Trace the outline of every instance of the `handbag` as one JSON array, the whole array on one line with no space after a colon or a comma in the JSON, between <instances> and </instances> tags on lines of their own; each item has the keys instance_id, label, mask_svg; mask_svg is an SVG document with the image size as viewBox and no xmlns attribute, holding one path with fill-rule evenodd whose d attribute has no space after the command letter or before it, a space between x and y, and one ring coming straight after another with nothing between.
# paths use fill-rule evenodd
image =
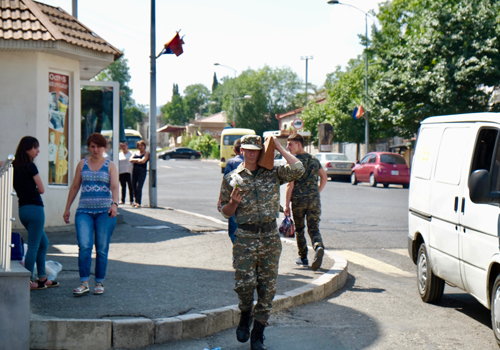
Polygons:
<instances>
[{"instance_id":1,"label":"handbag","mask_svg":"<svg viewBox=\"0 0 500 350\"><path fill-rule=\"evenodd\" d=\"M293 238L294 236L294 225L293 221L290 216L286 216L281 223L279 227L279 231L281 236L285 237L289 237Z\"/></svg>"},{"instance_id":2,"label":"handbag","mask_svg":"<svg viewBox=\"0 0 500 350\"><path fill-rule=\"evenodd\" d=\"M22 260L24 256L24 242L20 234L18 233L12 232L11 239L12 246L11 247L11 260Z\"/></svg>"}]
</instances>

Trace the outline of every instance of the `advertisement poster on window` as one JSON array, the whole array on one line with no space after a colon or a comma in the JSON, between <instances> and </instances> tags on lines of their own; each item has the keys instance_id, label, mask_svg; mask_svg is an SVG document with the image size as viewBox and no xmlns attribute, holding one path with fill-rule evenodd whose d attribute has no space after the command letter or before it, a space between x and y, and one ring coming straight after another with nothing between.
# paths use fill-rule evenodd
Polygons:
<instances>
[{"instance_id":1,"label":"advertisement poster on window","mask_svg":"<svg viewBox=\"0 0 500 350\"><path fill-rule=\"evenodd\" d=\"M68 123L69 115L69 76L56 73L49 72L49 93L48 97L49 107L48 117L49 121L49 133L48 156L49 167L48 176L48 185L68 185L68 149L69 139L68 141L69 127Z\"/></svg>"}]
</instances>

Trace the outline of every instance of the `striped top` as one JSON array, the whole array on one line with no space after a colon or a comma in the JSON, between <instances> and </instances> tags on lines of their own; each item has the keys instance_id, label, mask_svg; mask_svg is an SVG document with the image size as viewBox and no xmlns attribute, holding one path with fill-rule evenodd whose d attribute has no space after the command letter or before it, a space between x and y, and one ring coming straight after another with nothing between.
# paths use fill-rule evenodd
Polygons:
<instances>
[{"instance_id":1,"label":"striped top","mask_svg":"<svg viewBox=\"0 0 500 350\"><path fill-rule=\"evenodd\" d=\"M81 189L81 193L79 205L77 212L94 214L108 212L112 201L112 196L110 188L110 183L109 164L110 160L106 160L101 168L97 171L93 171L89 168L87 159L85 159L81 174L82 178Z\"/></svg>"}]
</instances>

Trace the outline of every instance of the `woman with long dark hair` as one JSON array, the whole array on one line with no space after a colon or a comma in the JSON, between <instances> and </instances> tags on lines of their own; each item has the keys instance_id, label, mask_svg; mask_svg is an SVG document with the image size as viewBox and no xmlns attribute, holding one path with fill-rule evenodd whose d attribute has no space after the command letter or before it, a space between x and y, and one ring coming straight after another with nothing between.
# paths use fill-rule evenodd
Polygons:
<instances>
[{"instance_id":1,"label":"woman with long dark hair","mask_svg":"<svg viewBox=\"0 0 500 350\"><path fill-rule=\"evenodd\" d=\"M60 283L48 280L46 275L45 266L46 254L49 242L44 231L44 226L45 218L43 202L41 196L44 192L44 186L36 166L33 161L39 153L39 141L35 138L30 136L26 136L21 139L16 151L15 158L13 162L14 174L14 188L17 194L19 205L19 217L21 222L28 232L28 248L25 259L25 266L31 273L30 290L46 289L48 287L57 287ZM37 266L38 280L34 282L34 269L35 261Z\"/></svg>"}]
</instances>

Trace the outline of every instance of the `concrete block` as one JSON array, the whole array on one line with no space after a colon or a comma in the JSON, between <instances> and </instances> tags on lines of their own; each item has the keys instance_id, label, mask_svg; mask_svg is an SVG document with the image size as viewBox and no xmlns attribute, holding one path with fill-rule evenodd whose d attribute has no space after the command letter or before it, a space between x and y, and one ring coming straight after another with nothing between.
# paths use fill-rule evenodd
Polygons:
<instances>
[{"instance_id":1,"label":"concrete block","mask_svg":"<svg viewBox=\"0 0 500 350\"><path fill-rule=\"evenodd\" d=\"M293 289L295 290L288 291L283 294L291 299L291 306L294 307L303 304L302 299L302 293L297 289Z\"/></svg>"},{"instance_id":2,"label":"concrete block","mask_svg":"<svg viewBox=\"0 0 500 350\"><path fill-rule=\"evenodd\" d=\"M185 339L203 338L203 337L207 336L207 316L202 314L188 314L176 317L182 321L182 338Z\"/></svg>"},{"instance_id":3,"label":"concrete block","mask_svg":"<svg viewBox=\"0 0 500 350\"><path fill-rule=\"evenodd\" d=\"M30 292L29 288L30 272L20 265L18 261L11 261L11 267L10 272L0 268L0 289L1 293L0 300L0 323L1 343L0 347L7 349L29 349L30 333L29 329L30 323Z\"/></svg>"},{"instance_id":4,"label":"concrete block","mask_svg":"<svg viewBox=\"0 0 500 350\"><path fill-rule=\"evenodd\" d=\"M155 327L155 344L160 344L165 343L171 341L178 340L182 338L182 320L175 317L165 318L157 319L153 320Z\"/></svg>"},{"instance_id":5,"label":"concrete block","mask_svg":"<svg viewBox=\"0 0 500 350\"><path fill-rule=\"evenodd\" d=\"M284 295L275 295L274 299L273 300L273 304L272 313L284 310L289 308L292 307L292 300L290 296Z\"/></svg>"},{"instance_id":6,"label":"concrete block","mask_svg":"<svg viewBox=\"0 0 500 350\"><path fill-rule=\"evenodd\" d=\"M141 318L132 318L128 319L121 319L113 320L113 347L121 349L134 349L143 347L154 344L154 336L155 326L152 320Z\"/></svg>"},{"instance_id":7,"label":"concrete block","mask_svg":"<svg viewBox=\"0 0 500 350\"><path fill-rule=\"evenodd\" d=\"M233 316L233 326L237 326L238 325L241 313L240 309L239 309L238 305L231 305L226 307L226 308L232 310Z\"/></svg>"},{"instance_id":8,"label":"concrete block","mask_svg":"<svg viewBox=\"0 0 500 350\"><path fill-rule=\"evenodd\" d=\"M324 289L325 298L329 296L335 292L338 288L337 287L337 280L339 280L335 277L338 275L328 275L329 280L324 285Z\"/></svg>"},{"instance_id":9,"label":"concrete block","mask_svg":"<svg viewBox=\"0 0 500 350\"><path fill-rule=\"evenodd\" d=\"M313 301L317 301L321 300L325 298L325 289L324 284L317 285L313 284L312 286L314 287L313 290Z\"/></svg>"},{"instance_id":10,"label":"concrete block","mask_svg":"<svg viewBox=\"0 0 500 350\"><path fill-rule=\"evenodd\" d=\"M219 309L207 310L200 313L207 316L207 336L233 327L233 310L229 308L217 308Z\"/></svg>"},{"instance_id":11,"label":"concrete block","mask_svg":"<svg viewBox=\"0 0 500 350\"><path fill-rule=\"evenodd\" d=\"M82 349L105 350L112 348L112 320L90 319L85 320L73 319L44 319L39 320L31 320L30 325L30 349L49 349L53 350L62 349Z\"/></svg>"}]
</instances>

